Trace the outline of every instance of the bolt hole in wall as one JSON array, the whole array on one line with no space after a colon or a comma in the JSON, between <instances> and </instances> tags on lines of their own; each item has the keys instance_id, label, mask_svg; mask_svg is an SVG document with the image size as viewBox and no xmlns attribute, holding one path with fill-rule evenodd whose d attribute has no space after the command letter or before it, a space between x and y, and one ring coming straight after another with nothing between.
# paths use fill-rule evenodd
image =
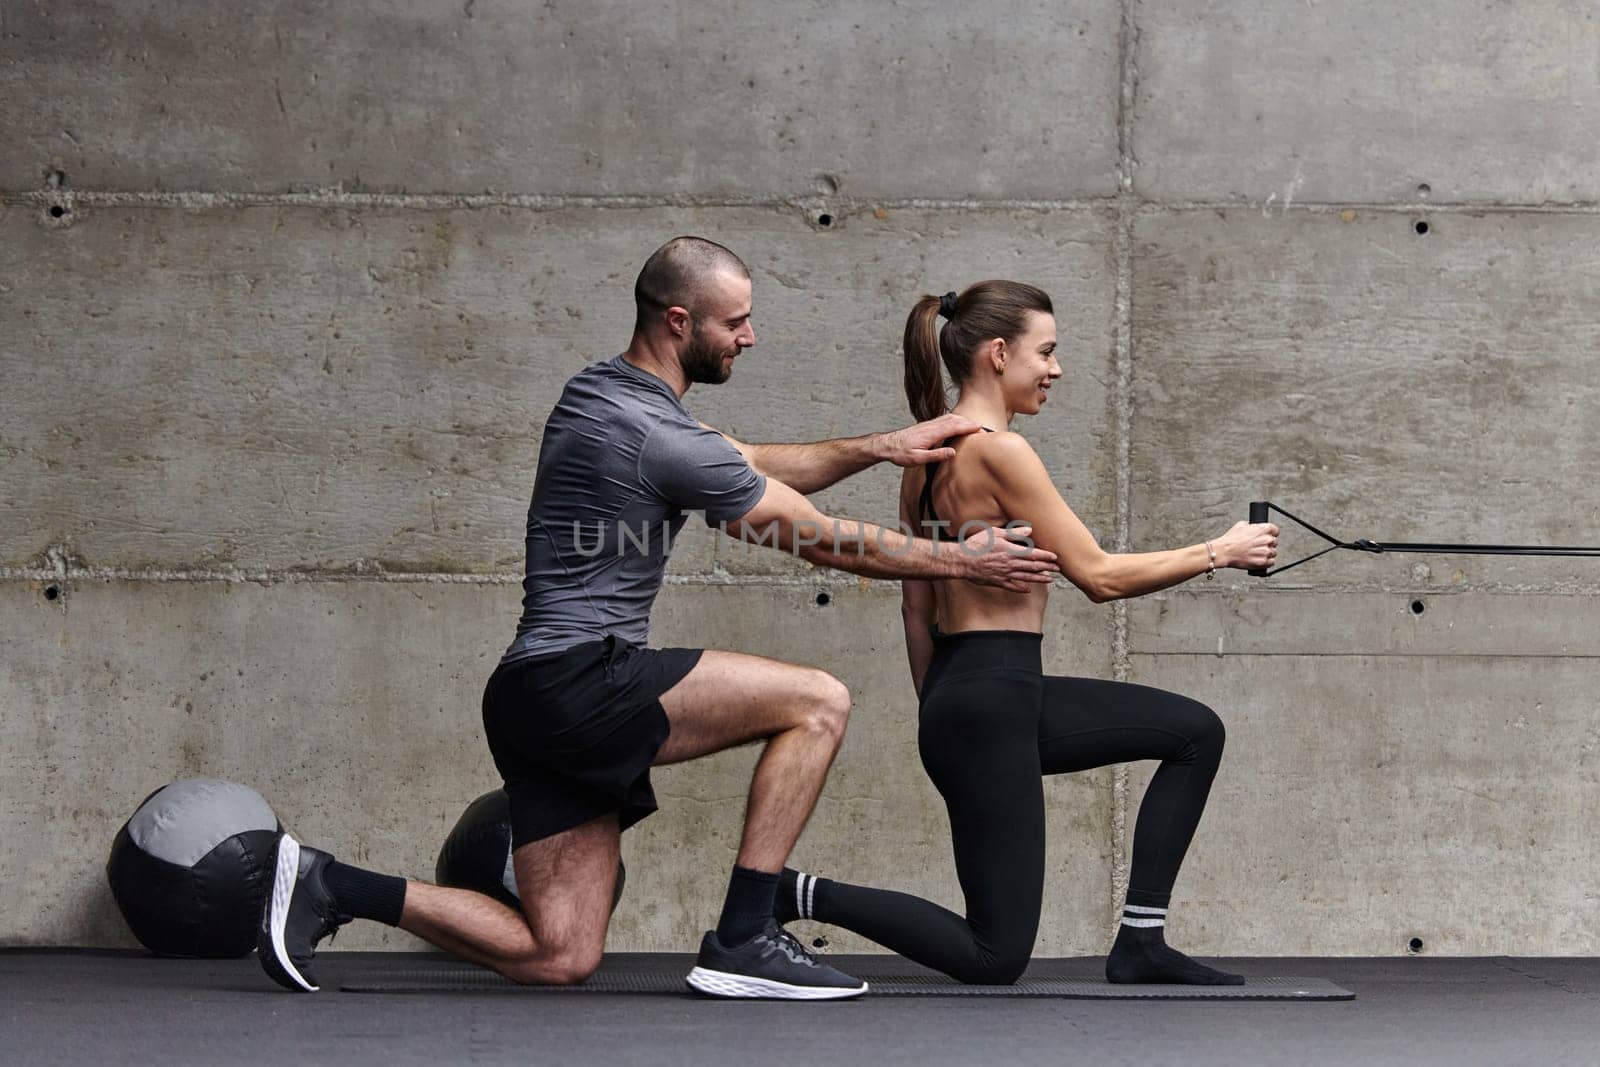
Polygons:
<instances>
[{"instance_id":1,"label":"bolt hole in wall","mask_svg":"<svg viewBox=\"0 0 1600 1067\"><path fill-rule=\"evenodd\" d=\"M1409 954L1420 954L1424 947L1424 943L1422 939L1418 937L1413 937L1408 940L1406 947Z\"/></svg>"},{"instance_id":2,"label":"bolt hole in wall","mask_svg":"<svg viewBox=\"0 0 1600 1067\"><path fill-rule=\"evenodd\" d=\"M815 602L819 606L827 606L831 601L831 595L825 591L816 593Z\"/></svg>"},{"instance_id":3,"label":"bolt hole in wall","mask_svg":"<svg viewBox=\"0 0 1600 1067\"><path fill-rule=\"evenodd\" d=\"M43 591L43 595L46 600L51 602L55 602L59 600L61 596L61 590L59 586L53 584L45 587Z\"/></svg>"},{"instance_id":4,"label":"bolt hole in wall","mask_svg":"<svg viewBox=\"0 0 1600 1067\"><path fill-rule=\"evenodd\" d=\"M67 213L67 209L61 205L52 205L48 210L49 215L54 219L62 219Z\"/></svg>"},{"instance_id":5,"label":"bolt hole in wall","mask_svg":"<svg viewBox=\"0 0 1600 1067\"><path fill-rule=\"evenodd\" d=\"M830 213L823 212L816 215L816 222L819 227L826 228L831 227L834 220Z\"/></svg>"},{"instance_id":6,"label":"bolt hole in wall","mask_svg":"<svg viewBox=\"0 0 1600 1067\"><path fill-rule=\"evenodd\" d=\"M1422 615L1426 609L1423 601L1419 599L1410 602L1410 610L1415 615Z\"/></svg>"},{"instance_id":7,"label":"bolt hole in wall","mask_svg":"<svg viewBox=\"0 0 1600 1067\"><path fill-rule=\"evenodd\" d=\"M1417 220L1414 225L1414 231L1418 236L1427 235L1430 231L1430 224L1425 220Z\"/></svg>"}]
</instances>

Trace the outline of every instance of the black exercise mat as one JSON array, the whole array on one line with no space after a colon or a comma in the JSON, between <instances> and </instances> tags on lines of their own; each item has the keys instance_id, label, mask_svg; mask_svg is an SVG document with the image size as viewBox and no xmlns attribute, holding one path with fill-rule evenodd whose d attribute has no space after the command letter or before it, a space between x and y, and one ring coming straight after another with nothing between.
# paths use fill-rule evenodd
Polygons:
<instances>
[{"instance_id":1,"label":"black exercise mat","mask_svg":"<svg viewBox=\"0 0 1600 1067\"><path fill-rule=\"evenodd\" d=\"M1356 994L1321 978L1270 977L1249 979L1243 986L1119 985L1087 978L1053 977L1026 977L1009 986L967 985L942 976L914 975L868 976L868 996L889 997L985 996L992 997L1049 997L1073 999L1264 1000L1350 1001ZM684 984L685 969L653 967L606 968L578 987L516 985L493 972L473 967L440 966L351 976L341 981L341 991L359 993L481 992L572 995L593 994L696 995Z\"/></svg>"}]
</instances>

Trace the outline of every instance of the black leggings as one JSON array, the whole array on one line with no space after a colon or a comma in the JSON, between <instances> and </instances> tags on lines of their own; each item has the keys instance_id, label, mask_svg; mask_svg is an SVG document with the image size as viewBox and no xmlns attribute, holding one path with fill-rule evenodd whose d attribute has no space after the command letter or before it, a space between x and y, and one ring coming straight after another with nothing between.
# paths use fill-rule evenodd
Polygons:
<instances>
[{"instance_id":1,"label":"black leggings","mask_svg":"<svg viewBox=\"0 0 1600 1067\"><path fill-rule=\"evenodd\" d=\"M965 982L1003 984L1015 981L1026 967L1036 938L1043 889L1045 829L1042 775L1075 772L1110 764L1148 759L1162 760L1140 807L1134 836L1129 901L1164 906L1199 820L1224 747L1224 727L1213 711L1194 700L1145 686L1099 680L1042 676L1039 635L1017 631L983 631L936 636L934 657L924 681L919 718L919 744L923 765L947 804L958 876L966 899L966 918L912 895L830 882L816 903L815 918L845 927L905 956Z\"/></svg>"}]
</instances>

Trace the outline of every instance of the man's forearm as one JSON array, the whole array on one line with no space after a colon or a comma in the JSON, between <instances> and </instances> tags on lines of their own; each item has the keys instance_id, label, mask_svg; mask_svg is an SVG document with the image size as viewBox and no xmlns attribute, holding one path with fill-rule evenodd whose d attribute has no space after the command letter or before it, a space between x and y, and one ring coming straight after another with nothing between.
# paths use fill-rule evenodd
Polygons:
<instances>
[{"instance_id":1,"label":"man's forearm","mask_svg":"<svg viewBox=\"0 0 1600 1067\"><path fill-rule=\"evenodd\" d=\"M874 434L861 437L837 439L808 443L747 444L751 465L759 472L776 479L807 495L821 490L882 460L881 435Z\"/></svg>"},{"instance_id":2,"label":"man's forearm","mask_svg":"<svg viewBox=\"0 0 1600 1067\"><path fill-rule=\"evenodd\" d=\"M965 575L961 554L965 548L961 542L936 542L909 536L899 531L856 520L834 519L825 528L809 529L802 525L794 531L794 552L813 565L829 567L872 578L911 579L957 578Z\"/></svg>"}]
</instances>

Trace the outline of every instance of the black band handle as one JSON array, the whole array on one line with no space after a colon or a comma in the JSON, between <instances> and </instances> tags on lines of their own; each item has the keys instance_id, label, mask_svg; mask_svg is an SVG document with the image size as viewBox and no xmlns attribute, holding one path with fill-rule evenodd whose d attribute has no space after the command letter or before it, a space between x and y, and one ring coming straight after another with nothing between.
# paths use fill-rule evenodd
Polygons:
<instances>
[{"instance_id":1,"label":"black band handle","mask_svg":"<svg viewBox=\"0 0 1600 1067\"><path fill-rule=\"evenodd\" d=\"M1249 516L1248 520L1252 525L1269 522L1268 502L1264 501L1254 501L1249 504ZM1251 577L1265 577L1269 572L1263 568L1251 568L1247 572Z\"/></svg>"}]
</instances>

